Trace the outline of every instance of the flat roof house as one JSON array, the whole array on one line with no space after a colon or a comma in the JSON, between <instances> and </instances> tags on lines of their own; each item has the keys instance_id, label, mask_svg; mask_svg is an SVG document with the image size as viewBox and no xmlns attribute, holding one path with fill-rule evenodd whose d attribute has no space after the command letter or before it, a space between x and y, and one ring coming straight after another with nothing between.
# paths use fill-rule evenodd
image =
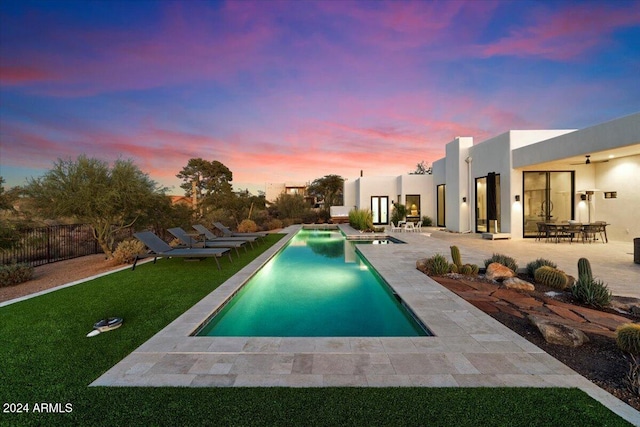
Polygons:
<instances>
[{"instance_id":1,"label":"flat roof house","mask_svg":"<svg viewBox=\"0 0 640 427\"><path fill-rule=\"evenodd\" d=\"M475 145L472 137L457 137L446 145L445 157L433 163L431 175L407 175L379 177L363 177L345 181L344 194L345 206L372 209L375 224L388 225L393 202L407 205L408 220L416 220L425 215L431 217L435 225L456 232L498 233L516 239L537 236L537 222L561 222L573 220L585 223L602 220L610 224L607 229L609 240L629 240L640 235L640 112L580 130L511 130Z\"/></svg>"}]
</instances>

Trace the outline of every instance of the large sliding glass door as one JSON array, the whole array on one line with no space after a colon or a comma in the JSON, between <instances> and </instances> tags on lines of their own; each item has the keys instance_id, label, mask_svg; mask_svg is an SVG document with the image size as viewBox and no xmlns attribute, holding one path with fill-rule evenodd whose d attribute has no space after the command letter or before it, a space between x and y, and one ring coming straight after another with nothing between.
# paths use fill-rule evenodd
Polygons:
<instances>
[{"instance_id":1,"label":"large sliding glass door","mask_svg":"<svg viewBox=\"0 0 640 427\"><path fill-rule=\"evenodd\" d=\"M538 172L523 172L523 204L524 237L537 237L537 222L563 222L573 219L574 213L573 196L574 192L574 171L542 171Z\"/></svg>"},{"instance_id":2,"label":"large sliding glass door","mask_svg":"<svg viewBox=\"0 0 640 427\"><path fill-rule=\"evenodd\" d=\"M388 224L388 214L389 196L371 196L371 209L373 217L373 224L375 225Z\"/></svg>"},{"instance_id":3,"label":"large sliding glass door","mask_svg":"<svg viewBox=\"0 0 640 427\"><path fill-rule=\"evenodd\" d=\"M488 176L475 179L476 187L476 201L475 199L476 213L475 217L476 225L476 232L480 233L489 232L495 233L501 229L501 220L500 175L494 173L493 178Z\"/></svg>"},{"instance_id":4,"label":"large sliding glass door","mask_svg":"<svg viewBox=\"0 0 640 427\"><path fill-rule=\"evenodd\" d=\"M442 185L437 185L437 211L436 226L441 227L446 227L445 220L445 184L440 184Z\"/></svg>"}]
</instances>

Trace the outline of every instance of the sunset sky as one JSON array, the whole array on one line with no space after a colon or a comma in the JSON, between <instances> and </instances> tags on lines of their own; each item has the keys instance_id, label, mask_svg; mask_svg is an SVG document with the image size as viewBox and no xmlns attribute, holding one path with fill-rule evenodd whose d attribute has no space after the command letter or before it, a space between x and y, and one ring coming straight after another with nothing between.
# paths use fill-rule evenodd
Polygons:
<instances>
[{"instance_id":1,"label":"sunset sky","mask_svg":"<svg viewBox=\"0 0 640 427\"><path fill-rule=\"evenodd\" d=\"M430 163L444 156L445 144L457 136L473 136L476 143L511 129L582 128L640 111L640 1L314 1L44 1L0 1L0 173L8 187L19 185L51 168L56 158L74 159L81 153L104 160L131 159L157 182L171 188L170 194L182 194L176 174L194 157L222 161L233 173L233 186L257 193L268 182L307 182L331 173L351 179L364 175L397 175L411 171L422 160Z\"/></svg>"}]
</instances>

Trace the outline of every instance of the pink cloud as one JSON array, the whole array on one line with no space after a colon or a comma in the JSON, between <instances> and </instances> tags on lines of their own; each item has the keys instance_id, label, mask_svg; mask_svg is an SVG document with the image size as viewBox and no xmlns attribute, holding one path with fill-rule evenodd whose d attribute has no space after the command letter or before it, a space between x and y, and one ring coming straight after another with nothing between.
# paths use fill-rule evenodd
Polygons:
<instances>
[{"instance_id":1,"label":"pink cloud","mask_svg":"<svg viewBox=\"0 0 640 427\"><path fill-rule=\"evenodd\" d=\"M578 58L591 49L604 45L616 29L640 24L640 2L630 2L628 7L618 7L614 9L605 4L592 4L573 5L554 14L543 12L535 14L529 26L514 30L506 37L495 43L480 47L484 56L497 56L502 55L542 57L557 60L564 60Z\"/></svg>"},{"instance_id":2,"label":"pink cloud","mask_svg":"<svg viewBox=\"0 0 640 427\"><path fill-rule=\"evenodd\" d=\"M49 73L44 70L37 67L29 66L0 66L0 84L13 85L18 85L46 80L50 80L52 77Z\"/></svg>"}]
</instances>

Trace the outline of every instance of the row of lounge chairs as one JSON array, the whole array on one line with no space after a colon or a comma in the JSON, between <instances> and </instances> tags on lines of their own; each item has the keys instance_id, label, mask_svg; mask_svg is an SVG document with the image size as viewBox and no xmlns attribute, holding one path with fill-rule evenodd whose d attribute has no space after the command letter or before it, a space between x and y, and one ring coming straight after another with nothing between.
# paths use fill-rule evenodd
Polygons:
<instances>
[{"instance_id":1,"label":"row of lounge chairs","mask_svg":"<svg viewBox=\"0 0 640 427\"><path fill-rule=\"evenodd\" d=\"M154 264L158 258L169 257L194 258L213 258L219 270L221 269L218 259L227 255L232 263L231 251L235 250L239 257L239 247L247 250L246 245L253 247L253 243L266 237L268 233L235 233L221 223L215 221L214 226L222 233L223 237L216 236L211 230L200 224L193 226L197 233L189 234L184 229L177 227L167 230L182 243L181 247L172 247L151 231L138 232L133 235L150 249L147 254L137 255L134 261L132 270L134 270L139 259L154 257ZM203 236L202 240L196 238L195 236Z\"/></svg>"}]
</instances>

